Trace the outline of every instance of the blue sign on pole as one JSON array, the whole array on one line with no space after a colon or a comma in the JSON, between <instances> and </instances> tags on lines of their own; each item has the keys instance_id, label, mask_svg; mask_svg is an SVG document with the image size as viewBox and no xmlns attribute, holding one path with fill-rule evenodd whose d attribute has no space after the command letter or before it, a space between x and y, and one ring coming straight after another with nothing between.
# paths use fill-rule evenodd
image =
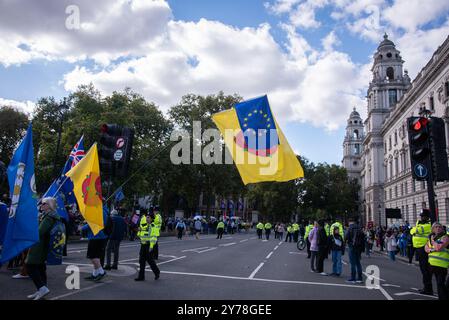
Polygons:
<instances>
[{"instance_id":1,"label":"blue sign on pole","mask_svg":"<svg viewBox=\"0 0 449 320\"><path fill-rule=\"evenodd\" d=\"M420 178L426 178L428 174L428 170L427 167L420 163L419 163L415 165L414 170L415 175Z\"/></svg>"}]
</instances>

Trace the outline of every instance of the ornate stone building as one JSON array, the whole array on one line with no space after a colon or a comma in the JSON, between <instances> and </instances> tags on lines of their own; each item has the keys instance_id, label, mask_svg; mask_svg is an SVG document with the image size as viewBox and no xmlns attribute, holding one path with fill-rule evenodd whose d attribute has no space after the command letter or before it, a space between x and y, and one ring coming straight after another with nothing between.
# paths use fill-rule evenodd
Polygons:
<instances>
[{"instance_id":1,"label":"ornate stone building","mask_svg":"<svg viewBox=\"0 0 449 320\"><path fill-rule=\"evenodd\" d=\"M406 70L403 72L403 59L392 41L385 35L374 56L374 63L372 69L373 78L369 85L367 96L367 118L364 122L366 134L364 138L361 160L362 164L360 174L362 193L362 214L364 222L373 221L375 225L387 223L385 216L385 208L401 208L402 220L415 223L421 209L428 207L427 192L425 183L413 180L411 175L407 129L407 117L418 116L420 108L424 106L431 111L433 116L444 118L446 123L446 138L448 142L449 102L449 36L437 50L427 64L411 83ZM448 225L449 199L449 182L436 184L435 190L440 222ZM389 224L401 221L388 221Z\"/></svg>"}]
</instances>

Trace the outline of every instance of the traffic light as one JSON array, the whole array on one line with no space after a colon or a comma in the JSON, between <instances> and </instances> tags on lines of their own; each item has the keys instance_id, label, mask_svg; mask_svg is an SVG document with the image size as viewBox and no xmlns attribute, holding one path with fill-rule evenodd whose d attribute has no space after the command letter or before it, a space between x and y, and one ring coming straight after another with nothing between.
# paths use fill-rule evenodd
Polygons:
<instances>
[{"instance_id":1,"label":"traffic light","mask_svg":"<svg viewBox=\"0 0 449 320\"><path fill-rule=\"evenodd\" d=\"M410 117L408 120L408 130L410 154L412 175L417 180L427 180L431 166L431 153L429 139L429 119L424 117Z\"/></svg>"},{"instance_id":2,"label":"traffic light","mask_svg":"<svg viewBox=\"0 0 449 320\"><path fill-rule=\"evenodd\" d=\"M124 177L127 175L131 154L134 135L134 131L132 129L114 124L103 124L101 127L100 146L99 150L100 160L100 169L103 174L108 175Z\"/></svg>"},{"instance_id":3,"label":"traffic light","mask_svg":"<svg viewBox=\"0 0 449 320\"><path fill-rule=\"evenodd\" d=\"M435 117L431 117L430 120L429 132L430 138L431 162L433 178L434 181L445 181L449 180L449 175L448 158L446 150L445 124L443 119Z\"/></svg>"}]
</instances>

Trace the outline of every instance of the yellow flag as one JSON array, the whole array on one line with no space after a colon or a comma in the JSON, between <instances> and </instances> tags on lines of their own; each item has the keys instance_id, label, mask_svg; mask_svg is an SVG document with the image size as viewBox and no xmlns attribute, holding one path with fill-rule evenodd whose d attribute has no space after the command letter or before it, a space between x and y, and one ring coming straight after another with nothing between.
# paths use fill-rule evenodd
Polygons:
<instances>
[{"instance_id":1,"label":"yellow flag","mask_svg":"<svg viewBox=\"0 0 449 320\"><path fill-rule=\"evenodd\" d=\"M90 149L83 159L74 167L66 173L66 176L70 177L74 185L74 193L76 197L80 211L87 222L93 233L95 235L104 228L102 200L101 179L100 175L98 154L96 142Z\"/></svg>"},{"instance_id":2,"label":"yellow flag","mask_svg":"<svg viewBox=\"0 0 449 320\"><path fill-rule=\"evenodd\" d=\"M300 163L281 130L272 113L269 105L267 95L240 103L233 108L213 115L212 119L219 129L223 136L225 143L233 158L244 184L254 183L268 181L277 181L282 182L304 177L304 173Z\"/></svg>"}]
</instances>

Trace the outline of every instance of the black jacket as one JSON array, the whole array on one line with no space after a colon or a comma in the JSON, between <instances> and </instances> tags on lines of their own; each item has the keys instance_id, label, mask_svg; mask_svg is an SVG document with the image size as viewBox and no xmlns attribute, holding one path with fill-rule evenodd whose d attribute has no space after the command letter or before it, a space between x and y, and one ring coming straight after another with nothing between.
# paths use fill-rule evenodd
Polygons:
<instances>
[{"instance_id":1,"label":"black jacket","mask_svg":"<svg viewBox=\"0 0 449 320\"><path fill-rule=\"evenodd\" d=\"M342 251L342 254L344 254L345 250L345 243L342 236L340 234L336 235L337 236L331 235L329 237L329 252L334 251ZM335 242L335 238L336 239L341 241L341 246L337 246Z\"/></svg>"}]
</instances>

